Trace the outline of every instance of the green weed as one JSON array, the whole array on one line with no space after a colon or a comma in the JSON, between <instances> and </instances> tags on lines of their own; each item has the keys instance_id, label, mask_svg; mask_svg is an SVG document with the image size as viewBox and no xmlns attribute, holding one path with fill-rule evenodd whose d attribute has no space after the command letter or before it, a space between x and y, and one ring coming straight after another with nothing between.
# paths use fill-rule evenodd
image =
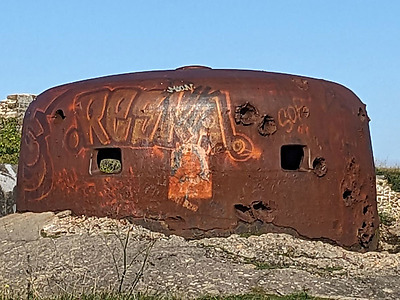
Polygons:
<instances>
[{"instance_id":1,"label":"green weed","mask_svg":"<svg viewBox=\"0 0 400 300\"><path fill-rule=\"evenodd\" d=\"M101 292L103 293L85 294L65 294L57 296L47 297L41 297L32 295L27 299L36 300L176 300L180 299L179 297L166 295L154 295L145 293L123 294L108 292ZM236 295L216 296L203 296L192 299L199 300L325 300L322 298L311 297L306 291L303 291L283 296L273 295L267 294L262 291L256 291L249 293ZM16 294L13 295L0 292L0 300L14 300L26 298Z\"/></svg>"},{"instance_id":2,"label":"green weed","mask_svg":"<svg viewBox=\"0 0 400 300\"><path fill-rule=\"evenodd\" d=\"M200 300L323 300L323 298L318 298L310 296L306 291L300 291L302 292L295 293L288 295L283 296L273 295L266 294L262 292L257 292L238 295L220 296L207 296L199 298L197 299Z\"/></svg>"},{"instance_id":3,"label":"green weed","mask_svg":"<svg viewBox=\"0 0 400 300\"><path fill-rule=\"evenodd\" d=\"M384 212L379 212L378 215L379 215L380 223L385 224L383 225L389 226L393 225L396 220L395 218L388 214Z\"/></svg>"},{"instance_id":4,"label":"green weed","mask_svg":"<svg viewBox=\"0 0 400 300\"><path fill-rule=\"evenodd\" d=\"M21 134L19 128L18 122L16 118L0 118L0 163L18 164L19 155L21 138Z\"/></svg>"},{"instance_id":5,"label":"green weed","mask_svg":"<svg viewBox=\"0 0 400 300\"><path fill-rule=\"evenodd\" d=\"M377 168L376 169L376 174L384 176L384 177L388 182L391 186L392 189L397 192L400 192L400 167L379 167Z\"/></svg>"},{"instance_id":6,"label":"green weed","mask_svg":"<svg viewBox=\"0 0 400 300\"><path fill-rule=\"evenodd\" d=\"M277 264L271 264L267 262L263 261L260 261L253 258L248 258L244 261L249 264L253 264L256 268L256 270L267 270L284 268L287 267Z\"/></svg>"}]
</instances>

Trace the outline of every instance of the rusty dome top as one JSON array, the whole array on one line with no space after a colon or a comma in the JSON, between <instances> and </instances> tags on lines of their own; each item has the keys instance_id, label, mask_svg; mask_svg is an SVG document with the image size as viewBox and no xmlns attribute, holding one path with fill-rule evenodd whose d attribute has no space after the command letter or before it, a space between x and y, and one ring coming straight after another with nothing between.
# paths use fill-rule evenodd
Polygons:
<instances>
[{"instance_id":1,"label":"rusty dome top","mask_svg":"<svg viewBox=\"0 0 400 300\"><path fill-rule=\"evenodd\" d=\"M364 104L348 89L338 84L322 80L293 75L247 70L222 70L199 66L185 66L174 70L131 73L91 79L55 87L42 93L30 106L25 116L18 176L18 190L17 209L35 211L71 209L75 214L122 217L127 217L150 228L187 237L215 236L233 233L287 232L308 238L328 240L350 249L363 250L375 248L378 223L376 207L374 169L367 115Z\"/></svg>"}]
</instances>

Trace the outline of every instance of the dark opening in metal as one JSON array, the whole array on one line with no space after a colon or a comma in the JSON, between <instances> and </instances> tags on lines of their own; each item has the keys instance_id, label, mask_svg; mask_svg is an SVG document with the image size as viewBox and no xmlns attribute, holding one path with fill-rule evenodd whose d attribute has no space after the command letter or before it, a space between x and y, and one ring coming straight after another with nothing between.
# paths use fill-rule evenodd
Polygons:
<instances>
[{"instance_id":1,"label":"dark opening in metal","mask_svg":"<svg viewBox=\"0 0 400 300\"><path fill-rule=\"evenodd\" d=\"M319 177L320 177L324 176L327 172L327 169L326 162L325 158L321 157L316 157L313 162L313 170L315 174Z\"/></svg>"},{"instance_id":2,"label":"dark opening in metal","mask_svg":"<svg viewBox=\"0 0 400 300\"><path fill-rule=\"evenodd\" d=\"M122 169L121 150L120 148L99 148L101 149L97 149L97 165L99 169L102 173L111 174L113 174L120 173Z\"/></svg>"},{"instance_id":3,"label":"dark opening in metal","mask_svg":"<svg viewBox=\"0 0 400 300\"><path fill-rule=\"evenodd\" d=\"M274 118L268 115L264 115L261 120L261 121L258 126L258 132L263 136L268 136L276 132L277 130L276 124Z\"/></svg>"},{"instance_id":4,"label":"dark opening in metal","mask_svg":"<svg viewBox=\"0 0 400 300\"><path fill-rule=\"evenodd\" d=\"M346 189L343 193L343 199L348 200L346 199L350 199L352 195L352 191L348 189Z\"/></svg>"},{"instance_id":5,"label":"dark opening in metal","mask_svg":"<svg viewBox=\"0 0 400 300\"><path fill-rule=\"evenodd\" d=\"M304 146L302 145L283 145L281 148L281 168L285 170L297 170L299 169L304 157Z\"/></svg>"},{"instance_id":6,"label":"dark opening in metal","mask_svg":"<svg viewBox=\"0 0 400 300\"><path fill-rule=\"evenodd\" d=\"M62 109L60 109L55 112L55 116L53 117L58 118L65 119L65 115Z\"/></svg>"},{"instance_id":7,"label":"dark opening in metal","mask_svg":"<svg viewBox=\"0 0 400 300\"><path fill-rule=\"evenodd\" d=\"M246 103L240 106L237 106L235 110L235 120L236 124L241 124L245 126L252 125L256 120L257 115L258 117L258 112L256 108L252 105L250 103L246 102Z\"/></svg>"}]
</instances>

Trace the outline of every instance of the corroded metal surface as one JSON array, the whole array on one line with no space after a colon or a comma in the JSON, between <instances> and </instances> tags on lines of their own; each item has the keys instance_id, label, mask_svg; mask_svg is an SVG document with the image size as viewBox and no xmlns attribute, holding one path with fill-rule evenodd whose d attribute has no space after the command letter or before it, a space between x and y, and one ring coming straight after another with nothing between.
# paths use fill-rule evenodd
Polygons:
<instances>
[{"instance_id":1,"label":"corroded metal surface","mask_svg":"<svg viewBox=\"0 0 400 300\"><path fill-rule=\"evenodd\" d=\"M192 238L201 236L224 235L234 232L287 232L308 238L328 240L348 248L359 250L374 249L378 224L375 195L375 177L367 115L364 104L348 89L332 82L296 76L256 71L219 70L197 67L186 67L172 71L158 71L118 75L68 84L45 91L30 106L25 116L18 177L18 192L17 207L19 211L71 210L76 214L121 217L128 217L151 228Z\"/></svg>"}]
</instances>

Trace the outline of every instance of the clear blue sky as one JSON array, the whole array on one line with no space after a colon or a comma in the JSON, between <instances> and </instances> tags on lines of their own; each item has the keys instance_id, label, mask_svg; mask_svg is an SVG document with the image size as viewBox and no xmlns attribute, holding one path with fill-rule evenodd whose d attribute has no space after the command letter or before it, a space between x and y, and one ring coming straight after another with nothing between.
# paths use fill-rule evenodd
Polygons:
<instances>
[{"instance_id":1,"label":"clear blue sky","mask_svg":"<svg viewBox=\"0 0 400 300\"><path fill-rule=\"evenodd\" d=\"M234 68L272 71L302 75L334 81L349 87L366 103L369 115L375 159L380 162L400 166L400 1L370 1L366 0L338 1L316 0L290 1L282 0L266 1L204 0L189 1L87 1L83 0L53 1L20 1L2 0L0 4L0 100L13 93L38 93L57 85L88 78L120 73L159 69L173 69L182 65L201 64L216 68Z\"/></svg>"}]
</instances>

